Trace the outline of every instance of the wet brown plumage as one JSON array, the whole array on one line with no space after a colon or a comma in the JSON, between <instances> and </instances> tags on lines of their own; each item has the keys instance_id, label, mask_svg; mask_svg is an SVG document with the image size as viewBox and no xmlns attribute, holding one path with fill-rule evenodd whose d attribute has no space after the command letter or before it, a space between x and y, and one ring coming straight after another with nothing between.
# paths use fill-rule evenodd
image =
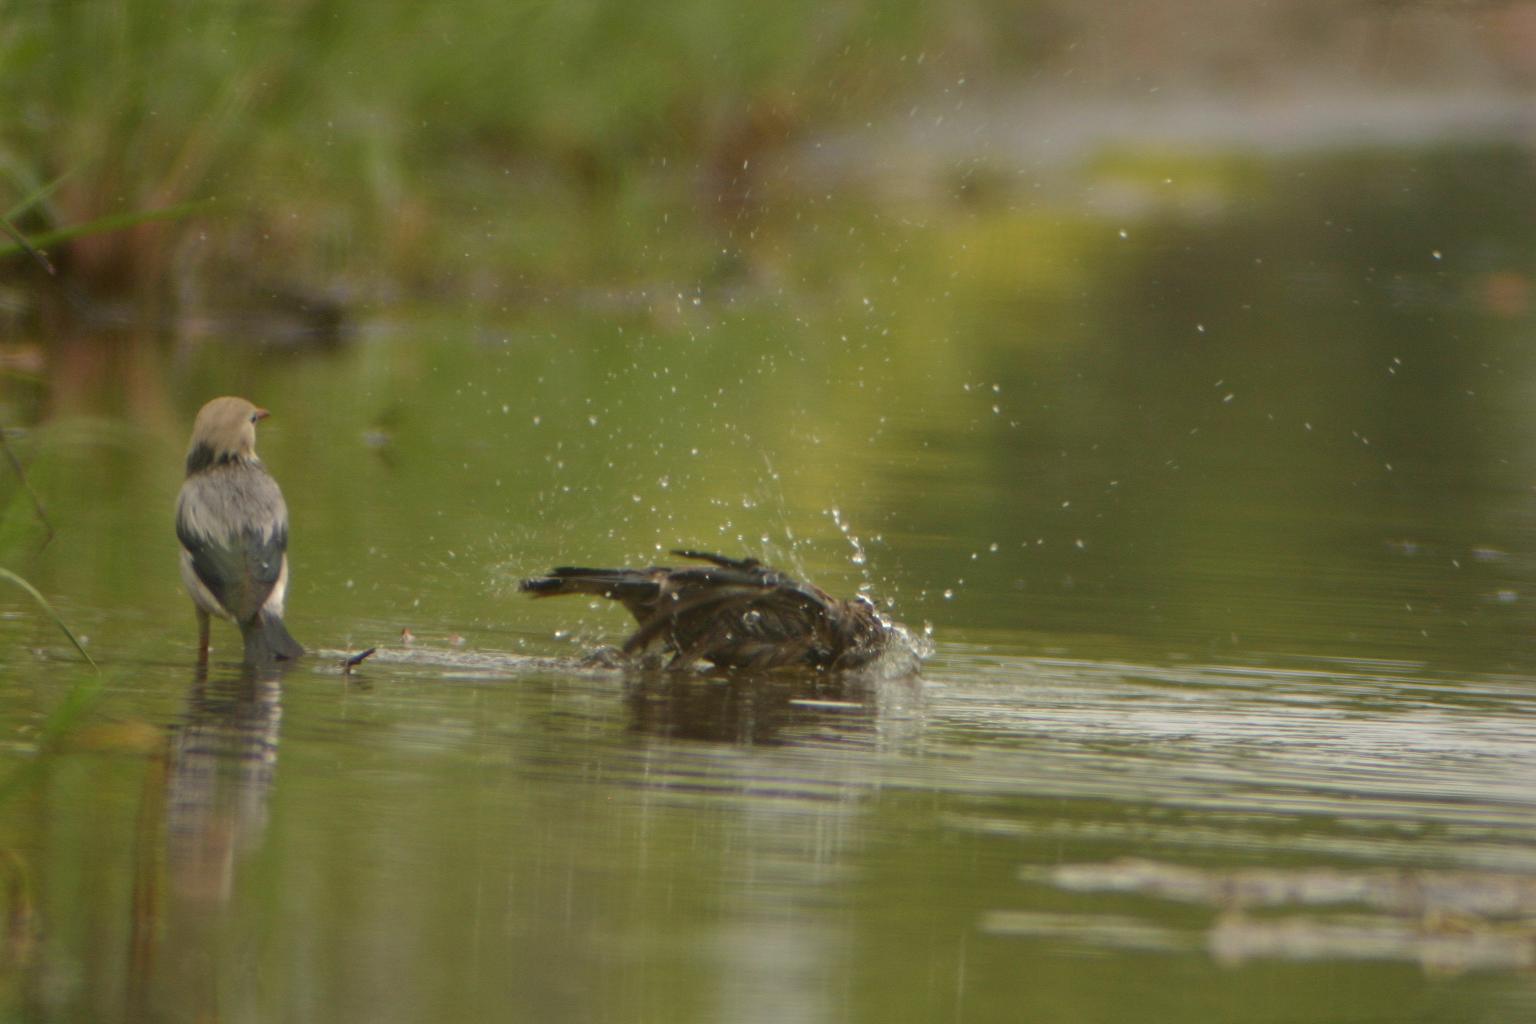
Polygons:
<instances>
[{"instance_id":1,"label":"wet brown plumage","mask_svg":"<svg viewBox=\"0 0 1536 1024\"><path fill-rule=\"evenodd\" d=\"M676 550L672 554L708 565L636 569L554 568L546 575L521 581L520 589L537 597L581 594L618 600L633 615L640 627L622 646L624 656L647 664L665 659L668 669L686 669L705 661L721 669L765 670L790 667L829 670L858 668L873 661L886 649L891 631L867 597L841 600L810 584L800 582L753 559L733 559L698 551Z\"/></svg>"}]
</instances>

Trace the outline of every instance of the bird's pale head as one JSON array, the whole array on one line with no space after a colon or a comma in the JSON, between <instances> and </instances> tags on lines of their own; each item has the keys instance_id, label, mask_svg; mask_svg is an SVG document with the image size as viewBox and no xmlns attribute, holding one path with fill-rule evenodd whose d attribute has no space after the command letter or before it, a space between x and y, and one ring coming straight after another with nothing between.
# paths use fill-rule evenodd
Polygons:
<instances>
[{"instance_id":1,"label":"bird's pale head","mask_svg":"<svg viewBox=\"0 0 1536 1024\"><path fill-rule=\"evenodd\" d=\"M189 474L219 463L255 459L255 424L270 414L241 397L218 397L206 403L196 417L187 456L187 470Z\"/></svg>"}]
</instances>

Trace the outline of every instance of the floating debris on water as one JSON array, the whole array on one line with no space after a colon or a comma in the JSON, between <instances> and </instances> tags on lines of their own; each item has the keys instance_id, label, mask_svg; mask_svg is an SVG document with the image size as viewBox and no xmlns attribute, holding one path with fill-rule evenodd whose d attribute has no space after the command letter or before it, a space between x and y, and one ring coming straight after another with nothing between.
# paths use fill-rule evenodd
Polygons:
<instances>
[{"instance_id":1,"label":"floating debris on water","mask_svg":"<svg viewBox=\"0 0 1536 1024\"><path fill-rule=\"evenodd\" d=\"M344 675L350 675L351 671L376 652L377 648L371 647L361 652L344 658L341 662L342 669Z\"/></svg>"},{"instance_id":2,"label":"floating debris on water","mask_svg":"<svg viewBox=\"0 0 1536 1024\"><path fill-rule=\"evenodd\" d=\"M1063 916L998 912L985 916L982 928L995 934L1040 937L1128 949L1178 949L1202 945L1215 960L1231 966L1258 959L1315 960L1391 960L1417 962L1426 973L1536 969L1536 876L1492 871L1398 869L1286 868L1210 869L1127 857L1108 862L1025 869L1023 878L1073 892L1144 896L1211 907L1218 913L1199 939L1189 933L1128 918L1090 914ZM1287 908L1351 908L1353 912L1322 915L1284 912Z\"/></svg>"},{"instance_id":3,"label":"floating debris on water","mask_svg":"<svg viewBox=\"0 0 1536 1024\"><path fill-rule=\"evenodd\" d=\"M1049 881L1060 888L1084 892L1134 893L1178 901L1236 908L1357 904L1396 914L1455 913L1517 918L1536 915L1536 876L1486 872L1410 870L1353 870L1332 868L1211 870L1141 859L1129 858L1094 864L1063 865L1045 872Z\"/></svg>"}]
</instances>

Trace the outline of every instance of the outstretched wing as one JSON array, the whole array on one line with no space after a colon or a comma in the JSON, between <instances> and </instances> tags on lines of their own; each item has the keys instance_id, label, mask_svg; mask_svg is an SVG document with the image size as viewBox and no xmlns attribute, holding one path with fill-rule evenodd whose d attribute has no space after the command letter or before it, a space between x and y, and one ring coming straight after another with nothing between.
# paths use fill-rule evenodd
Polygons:
<instances>
[{"instance_id":1,"label":"outstretched wing","mask_svg":"<svg viewBox=\"0 0 1536 1024\"><path fill-rule=\"evenodd\" d=\"M793 666L816 668L852 667L872 660L883 646L884 630L871 607L837 600L815 586L797 581L751 558L736 559L686 548L674 555L709 564L677 568L655 567L641 570L558 567L544 576L522 580L519 588L538 597L580 593L621 601L639 625L621 648L627 656L670 656L669 669L685 669L702 660L722 669L765 669Z\"/></svg>"},{"instance_id":2,"label":"outstretched wing","mask_svg":"<svg viewBox=\"0 0 1536 1024\"><path fill-rule=\"evenodd\" d=\"M760 561L754 558L736 559L696 549L672 549L671 554L687 559L708 562L724 569L732 569L748 572L760 570L771 573Z\"/></svg>"}]
</instances>

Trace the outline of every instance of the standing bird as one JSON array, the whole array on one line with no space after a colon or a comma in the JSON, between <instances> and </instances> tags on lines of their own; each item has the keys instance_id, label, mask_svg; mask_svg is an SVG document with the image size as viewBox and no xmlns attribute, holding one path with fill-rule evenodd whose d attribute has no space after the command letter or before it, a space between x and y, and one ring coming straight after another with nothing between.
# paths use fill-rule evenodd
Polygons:
<instances>
[{"instance_id":1,"label":"standing bird","mask_svg":"<svg viewBox=\"0 0 1536 1024\"><path fill-rule=\"evenodd\" d=\"M668 670L683 670L705 660L719 669L761 670L793 667L836 670L856 668L874 661L886 648L893 632L866 596L842 601L811 585L797 581L753 559L732 559L699 551L675 550L674 555L710 564L702 566L626 569L554 568L546 575L523 580L518 588L537 597L583 594L618 600L634 616L640 627L621 647L623 655L649 663L670 655Z\"/></svg>"},{"instance_id":2,"label":"standing bird","mask_svg":"<svg viewBox=\"0 0 1536 1024\"><path fill-rule=\"evenodd\" d=\"M181 577L197 609L199 628L199 661L207 660L211 615L234 621L242 633L245 662L258 665L299 657L304 650L288 633L281 617L288 580L287 556L288 514L280 489L255 453L255 424L270 413L239 397L220 397L207 402L197 414L186 460L186 477L177 503L176 530L181 546L180 563Z\"/></svg>"}]
</instances>

